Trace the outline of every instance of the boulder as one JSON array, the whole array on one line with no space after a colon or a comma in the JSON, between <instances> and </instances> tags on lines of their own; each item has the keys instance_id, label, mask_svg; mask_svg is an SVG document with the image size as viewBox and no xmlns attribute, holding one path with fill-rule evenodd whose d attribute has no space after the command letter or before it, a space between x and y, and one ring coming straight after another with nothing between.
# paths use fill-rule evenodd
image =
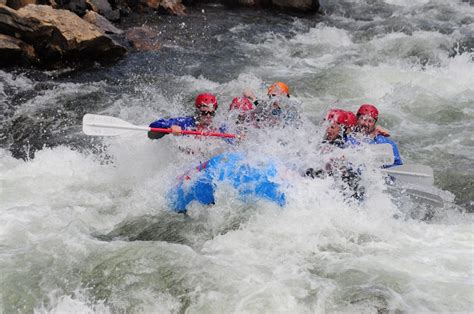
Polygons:
<instances>
[{"instance_id":1,"label":"boulder","mask_svg":"<svg viewBox=\"0 0 474 314\"><path fill-rule=\"evenodd\" d=\"M114 26L111 22L101 15L93 11L87 11L87 12L83 17L84 20L94 25L104 34L121 34L124 32L121 30Z\"/></svg>"},{"instance_id":2,"label":"boulder","mask_svg":"<svg viewBox=\"0 0 474 314\"><path fill-rule=\"evenodd\" d=\"M35 23L29 20L27 20L18 15L17 11L8 7L4 5L0 4L0 33L16 37L22 37L34 34L35 30Z\"/></svg>"},{"instance_id":3,"label":"boulder","mask_svg":"<svg viewBox=\"0 0 474 314\"><path fill-rule=\"evenodd\" d=\"M224 0L223 3L226 4L246 6L251 7L272 8L276 8L284 10L304 12L316 12L319 8L319 0L230 0L226 1Z\"/></svg>"},{"instance_id":4,"label":"boulder","mask_svg":"<svg viewBox=\"0 0 474 314\"><path fill-rule=\"evenodd\" d=\"M183 4L182 5L181 0L161 0L160 6L165 9L168 13L175 15L181 16L185 15L185 8Z\"/></svg>"},{"instance_id":5,"label":"boulder","mask_svg":"<svg viewBox=\"0 0 474 314\"><path fill-rule=\"evenodd\" d=\"M91 7L91 10L98 13L103 15L104 13L112 11L112 7L111 6L107 0L85 0L87 4Z\"/></svg>"},{"instance_id":6,"label":"boulder","mask_svg":"<svg viewBox=\"0 0 474 314\"><path fill-rule=\"evenodd\" d=\"M69 62L79 62L87 60L99 61L106 60L115 60L126 53L126 49L107 36L98 28L92 24L82 19L71 11L63 10L56 10L49 6L43 5L29 5L16 11L0 5L0 33L6 34L18 38L34 47L34 49L42 64Z\"/></svg>"},{"instance_id":7,"label":"boulder","mask_svg":"<svg viewBox=\"0 0 474 314\"><path fill-rule=\"evenodd\" d=\"M18 64L23 65L36 64L38 61L33 47L17 38L6 35L0 34L0 66L9 66Z\"/></svg>"},{"instance_id":8,"label":"boulder","mask_svg":"<svg viewBox=\"0 0 474 314\"><path fill-rule=\"evenodd\" d=\"M309 11L316 12L319 8L319 1L317 0L272 0L272 5L278 7L278 8L294 10L303 11Z\"/></svg>"},{"instance_id":9,"label":"boulder","mask_svg":"<svg viewBox=\"0 0 474 314\"><path fill-rule=\"evenodd\" d=\"M87 5L85 0L49 0L52 6L57 9L64 9L69 10L81 16L85 14L87 9Z\"/></svg>"},{"instance_id":10,"label":"boulder","mask_svg":"<svg viewBox=\"0 0 474 314\"><path fill-rule=\"evenodd\" d=\"M140 27L134 27L127 30L125 34L126 39L128 40L131 46L137 50L144 51L155 51L159 49L161 45L158 42L157 31L151 28L146 26Z\"/></svg>"},{"instance_id":11,"label":"boulder","mask_svg":"<svg viewBox=\"0 0 474 314\"><path fill-rule=\"evenodd\" d=\"M35 0L6 0L6 5L14 9L18 9L25 6L29 4L35 4L38 2Z\"/></svg>"},{"instance_id":12,"label":"boulder","mask_svg":"<svg viewBox=\"0 0 474 314\"><path fill-rule=\"evenodd\" d=\"M169 14L181 16L185 15L185 8L181 1L182 0L138 0L138 7L151 8L155 10L160 9L158 10L163 10ZM135 1L129 1L129 5L136 6Z\"/></svg>"},{"instance_id":13,"label":"boulder","mask_svg":"<svg viewBox=\"0 0 474 314\"><path fill-rule=\"evenodd\" d=\"M113 21L118 21L120 18L120 13L119 9L113 10L110 3L106 0L85 0L87 5L88 5L91 10L107 18L108 20Z\"/></svg>"}]
</instances>

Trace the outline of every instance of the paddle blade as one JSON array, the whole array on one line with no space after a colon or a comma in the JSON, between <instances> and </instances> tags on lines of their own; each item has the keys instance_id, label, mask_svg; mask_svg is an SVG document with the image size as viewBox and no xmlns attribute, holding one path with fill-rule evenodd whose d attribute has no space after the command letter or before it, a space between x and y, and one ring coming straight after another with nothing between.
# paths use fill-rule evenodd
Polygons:
<instances>
[{"instance_id":1,"label":"paddle blade","mask_svg":"<svg viewBox=\"0 0 474 314\"><path fill-rule=\"evenodd\" d=\"M395 177L397 181L414 184L421 185L421 186L426 185L432 186L434 183L433 169L428 166L416 164L410 164L397 166L382 170L390 175Z\"/></svg>"},{"instance_id":2,"label":"paddle blade","mask_svg":"<svg viewBox=\"0 0 474 314\"><path fill-rule=\"evenodd\" d=\"M88 135L95 136L115 136L122 135L131 131L148 131L149 127L136 126L130 123L118 118L104 115L86 114L83 118L83 132Z\"/></svg>"},{"instance_id":3,"label":"paddle blade","mask_svg":"<svg viewBox=\"0 0 474 314\"><path fill-rule=\"evenodd\" d=\"M394 161L393 149L391 145L387 143L388 144L379 144L369 145L369 147L377 163L379 163L382 165L391 165L395 162Z\"/></svg>"},{"instance_id":4,"label":"paddle blade","mask_svg":"<svg viewBox=\"0 0 474 314\"><path fill-rule=\"evenodd\" d=\"M388 186L388 191L393 193L396 195L401 195L405 194L409 196L416 201L419 202L441 208L445 207L445 200L440 196L431 192L424 191L420 189L421 187L418 188L414 185L408 185L412 188L407 188L402 186L400 187Z\"/></svg>"}]
</instances>

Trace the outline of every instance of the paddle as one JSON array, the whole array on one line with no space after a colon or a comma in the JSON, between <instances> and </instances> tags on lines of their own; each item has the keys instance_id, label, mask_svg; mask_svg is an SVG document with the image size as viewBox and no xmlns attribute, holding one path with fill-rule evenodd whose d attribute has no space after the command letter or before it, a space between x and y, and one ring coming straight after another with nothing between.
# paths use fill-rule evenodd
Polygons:
<instances>
[{"instance_id":1,"label":"paddle","mask_svg":"<svg viewBox=\"0 0 474 314\"><path fill-rule=\"evenodd\" d=\"M394 177L398 180L404 183L411 183L421 185L430 185L430 186L434 184L433 169L428 166L416 164L409 165L403 165L391 167L383 170L382 171Z\"/></svg>"},{"instance_id":2,"label":"paddle","mask_svg":"<svg viewBox=\"0 0 474 314\"><path fill-rule=\"evenodd\" d=\"M420 185L433 185L434 183L433 171L431 167L423 165L417 164L411 164L405 165L395 166L381 170L385 173L390 175L394 177L398 180L404 183L412 183ZM393 164L394 160L393 152L391 144L376 144L374 145L370 145L371 152L375 155L375 160L385 165L389 165Z\"/></svg>"},{"instance_id":3,"label":"paddle","mask_svg":"<svg viewBox=\"0 0 474 314\"><path fill-rule=\"evenodd\" d=\"M153 128L146 126L137 126L118 118L104 115L85 114L83 118L83 132L88 135L97 136L116 136L128 133L131 131L146 131L166 133L172 133L172 129L162 128ZM181 134L192 135L207 136L229 138L235 138L236 134L197 131L183 130L182 129Z\"/></svg>"},{"instance_id":4,"label":"paddle","mask_svg":"<svg viewBox=\"0 0 474 314\"><path fill-rule=\"evenodd\" d=\"M444 207L444 200L441 196L428 192L412 188L398 187L388 186L388 191L404 194L406 194L411 197L415 199L419 200L425 203L432 205L436 207Z\"/></svg>"},{"instance_id":5,"label":"paddle","mask_svg":"<svg viewBox=\"0 0 474 314\"><path fill-rule=\"evenodd\" d=\"M381 164L382 165L391 165L395 162L394 161L393 149L391 145L387 143L388 144L383 144L369 145L370 150L373 157L374 155L374 160Z\"/></svg>"}]
</instances>

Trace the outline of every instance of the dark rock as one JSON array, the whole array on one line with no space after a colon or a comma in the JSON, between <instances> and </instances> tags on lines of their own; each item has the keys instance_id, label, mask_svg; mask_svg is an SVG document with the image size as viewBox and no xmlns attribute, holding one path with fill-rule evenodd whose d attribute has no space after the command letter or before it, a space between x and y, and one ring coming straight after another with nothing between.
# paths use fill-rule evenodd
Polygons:
<instances>
[{"instance_id":1,"label":"dark rock","mask_svg":"<svg viewBox=\"0 0 474 314\"><path fill-rule=\"evenodd\" d=\"M183 4L182 5L181 0L161 0L159 5L169 13L175 15L181 16L185 15L185 8Z\"/></svg>"},{"instance_id":2,"label":"dark rock","mask_svg":"<svg viewBox=\"0 0 474 314\"><path fill-rule=\"evenodd\" d=\"M317 0L272 0L272 5L279 8L286 9L311 12L316 12L319 8L319 1Z\"/></svg>"},{"instance_id":3,"label":"dark rock","mask_svg":"<svg viewBox=\"0 0 474 314\"><path fill-rule=\"evenodd\" d=\"M228 5L236 6L237 5L250 7L267 8L273 8L280 9L285 11L308 12L310 13L315 12L319 9L319 0L223 0L222 3Z\"/></svg>"},{"instance_id":4,"label":"dark rock","mask_svg":"<svg viewBox=\"0 0 474 314\"><path fill-rule=\"evenodd\" d=\"M0 66L9 66L17 64L24 65L35 64L39 61L36 56L34 48L30 45L16 38L6 35L0 34Z\"/></svg>"},{"instance_id":5,"label":"dark rock","mask_svg":"<svg viewBox=\"0 0 474 314\"><path fill-rule=\"evenodd\" d=\"M56 0L56 4L52 7L59 9L64 9L69 10L79 15L79 16L83 16L86 12L87 8L87 5L85 0Z\"/></svg>"},{"instance_id":6,"label":"dark rock","mask_svg":"<svg viewBox=\"0 0 474 314\"><path fill-rule=\"evenodd\" d=\"M105 16L107 14L111 12L112 12L112 8L108 1L106 0L85 0L87 5L89 6L89 9L100 14Z\"/></svg>"},{"instance_id":7,"label":"dark rock","mask_svg":"<svg viewBox=\"0 0 474 314\"><path fill-rule=\"evenodd\" d=\"M131 28L126 31L125 35L131 46L137 50L144 51L155 51L159 49L161 45L157 42L158 38L157 31L149 27L144 26L142 27L135 27Z\"/></svg>"},{"instance_id":8,"label":"dark rock","mask_svg":"<svg viewBox=\"0 0 474 314\"><path fill-rule=\"evenodd\" d=\"M38 2L35 0L6 0L6 5L14 9L18 9L25 6L29 4L35 4Z\"/></svg>"},{"instance_id":9,"label":"dark rock","mask_svg":"<svg viewBox=\"0 0 474 314\"><path fill-rule=\"evenodd\" d=\"M146 8L150 8L154 10L162 10L169 14L181 16L185 15L185 8L181 1L182 0L128 0L128 3L133 7L138 8L139 11L146 11Z\"/></svg>"},{"instance_id":10,"label":"dark rock","mask_svg":"<svg viewBox=\"0 0 474 314\"><path fill-rule=\"evenodd\" d=\"M119 21L120 19L121 14L119 13L122 12L118 9L115 9L106 13L104 13L104 16L110 21Z\"/></svg>"},{"instance_id":11,"label":"dark rock","mask_svg":"<svg viewBox=\"0 0 474 314\"><path fill-rule=\"evenodd\" d=\"M84 20L94 25L104 34L121 34L124 32L116 27L104 17L97 13L93 11L87 11L87 12L83 17Z\"/></svg>"},{"instance_id":12,"label":"dark rock","mask_svg":"<svg viewBox=\"0 0 474 314\"><path fill-rule=\"evenodd\" d=\"M97 27L86 21L85 21L75 14L66 10L56 10L49 6L41 5L29 5L16 11L8 8L4 6L0 6L0 32L18 38L34 47L34 49L42 64L47 65L53 63L57 63L80 62L84 60L100 61L105 60L110 61L115 60L126 53L126 49L101 32Z\"/></svg>"},{"instance_id":13,"label":"dark rock","mask_svg":"<svg viewBox=\"0 0 474 314\"><path fill-rule=\"evenodd\" d=\"M18 15L17 11L14 10L4 5L0 5L0 33L12 36L17 37L16 35L23 36L32 35L35 31L35 25L30 21L23 18Z\"/></svg>"}]
</instances>

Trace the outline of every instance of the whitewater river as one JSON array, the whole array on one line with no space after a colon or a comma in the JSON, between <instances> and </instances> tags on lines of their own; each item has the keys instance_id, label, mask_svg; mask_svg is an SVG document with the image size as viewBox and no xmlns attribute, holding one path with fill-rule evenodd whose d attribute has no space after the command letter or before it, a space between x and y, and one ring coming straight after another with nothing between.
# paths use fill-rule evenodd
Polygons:
<instances>
[{"instance_id":1,"label":"whitewater river","mask_svg":"<svg viewBox=\"0 0 474 314\"><path fill-rule=\"evenodd\" d=\"M154 16L129 17L121 28L145 24L157 30L162 47L158 52L131 53L115 66L78 70L45 71L23 70L0 71L0 304L0 313L202 313L471 312L474 307L474 67L474 6L464 1L425 0L329 1L321 2L326 15L296 17L241 9L230 11L216 4L188 9L188 17ZM246 87L251 87L263 98L270 82L285 81L300 104L305 123L301 128L258 130L239 147L253 163L270 157L280 168L279 179L288 198L284 208L262 200L243 202L228 184L217 185L215 206L192 205L187 216L170 213L166 193L176 182L176 178L210 156L233 147L219 139L202 139L169 136L153 142L142 133L112 138L88 137L82 133L81 119L85 113L111 115L142 126L158 118L192 113L193 98L202 91L215 91L220 102L216 121L228 122L228 103ZM389 194L379 173L368 173L364 183L368 193L363 203L346 200L331 178L314 180L300 176L301 169L322 164L316 147L321 139L321 116L330 106L354 111L364 102L376 103L381 113L380 124L390 130L405 162L429 165L435 170L435 187L429 190L445 199L445 208L435 208L407 197ZM183 148L192 148L196 155L183 154Z\"/></svg>"}]
</instances>

